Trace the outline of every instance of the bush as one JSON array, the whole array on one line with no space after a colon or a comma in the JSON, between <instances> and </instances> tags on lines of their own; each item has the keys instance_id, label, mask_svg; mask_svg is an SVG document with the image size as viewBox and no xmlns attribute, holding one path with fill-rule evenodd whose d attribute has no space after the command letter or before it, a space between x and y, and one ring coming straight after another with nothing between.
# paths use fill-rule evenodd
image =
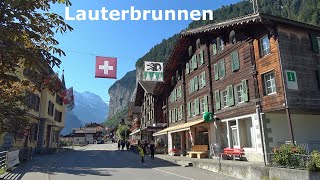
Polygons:
<instances>
[{"instance_id":1,"label":"bush","mask_svg":"<svg viewBox=\"0 0 320 180\"><path fill-rule=\"evenodd\" d=\"M320 171L320 155L319 151L313 151L311 154L311 156L308 162L307 163L307 169L311 171Z\"/></svg>"},{"instance_id":2,"label":"bush","mask_svg":"<svg viewBox=\"0 0 320 180\"><path fill-rule=\"evenodd\" d=\"M283 144L278 148L274 150L274 156L272 162L276 165L284 166L289 167L303 167L304 165L303 157L298 155L305 155L305 150L299 146L292 144Z\"/></svg>"}]
</instances>

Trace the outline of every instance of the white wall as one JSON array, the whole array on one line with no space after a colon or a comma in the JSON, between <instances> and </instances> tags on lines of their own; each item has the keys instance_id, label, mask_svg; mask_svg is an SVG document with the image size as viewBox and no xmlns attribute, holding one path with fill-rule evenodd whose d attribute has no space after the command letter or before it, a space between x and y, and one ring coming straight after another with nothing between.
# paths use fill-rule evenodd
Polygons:
<instances>
[{"instance_id":1,"label":"white wall","mask_svg":"<svg viewBox=\"0 0 320 180\"><path fill-rule=\"evenodd\" d=\"M295 140L298 144L300 143L304 143L312 141L319 141L320 143L320 130L319 132L320 124L320 115L311 115L295 114L291 114L293 130ZM281 142L290 141L289 131L288 126L288 122L287 117L285 113L279 114L281 113L266 113L265 115L266 119L270 119L270 123L267 123L267 128L271 128L272 132L268 134L269 138L272 138L273 142L269 143L271 147L278 146L278 142Z\"/></svg>"}]
</instances>

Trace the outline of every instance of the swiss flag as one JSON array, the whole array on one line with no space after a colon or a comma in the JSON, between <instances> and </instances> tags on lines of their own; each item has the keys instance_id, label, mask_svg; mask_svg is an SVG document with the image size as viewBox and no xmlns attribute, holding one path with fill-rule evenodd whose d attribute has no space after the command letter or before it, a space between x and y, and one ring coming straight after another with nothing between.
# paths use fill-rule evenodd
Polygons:
<instances>
[{"instance_id":1,"label":"swiss flag","mask_svg":"<svg viewBox=\"0 0 320 180\"><path fill-rule=\"evenodd\" d=\"M97 56L96 59L96 66L95 77L98 78L112 78L116 79L117 71L117 58L105 57Z\"/></svg>"},{"instance_id":2,"label":"swiss flag","mask_svg":"<svg viewBox=\"0 0 320 180\"><path fill-rule=\"evenodd\" d=\"M74 98L73 93L73 89L72 87L68 89L67 89L61 93L61 95L63 98L63 100L64 104L68 104L73 101Z\"/></svg>"}]
</instances>

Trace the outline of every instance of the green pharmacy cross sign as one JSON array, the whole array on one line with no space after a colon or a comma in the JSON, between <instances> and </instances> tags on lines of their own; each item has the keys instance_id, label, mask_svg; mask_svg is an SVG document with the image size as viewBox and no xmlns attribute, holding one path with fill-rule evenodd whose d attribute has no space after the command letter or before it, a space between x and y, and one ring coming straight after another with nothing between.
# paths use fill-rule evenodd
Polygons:
<instances>
[{"instance_id":1,"label":"green pharmacy cross sign","mask_svg":"<svg viewBox=\"0 0 320 180\"><path fill-rule=\"evenodd\" d=\"M209 112L205 112L203 115L203 120L206 122L212 122L213 120L213 113Z\"/></svg>"}]
</instances>

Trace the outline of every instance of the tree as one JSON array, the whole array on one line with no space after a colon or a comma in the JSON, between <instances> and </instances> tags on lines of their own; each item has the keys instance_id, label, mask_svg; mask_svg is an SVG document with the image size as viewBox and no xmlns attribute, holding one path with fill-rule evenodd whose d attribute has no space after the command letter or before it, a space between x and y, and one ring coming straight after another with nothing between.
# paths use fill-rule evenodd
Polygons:
<instances>
[{"instance_id":1,"label":"tree","mask_svg":"<svg viewBox=\"0 0 320 180\"><path fill-rule=\"evenodd\" d=\"M122 140L127 140L129 138L129 134L131 133L128 126L126 125L119 125L118 130L117 128L117 133L118 137Z\"/></svg>"},{"instance_id":2,"label":"tree","mask_svg":"<svg viewBox=\"0 0 320 180\"><path fill-rule=\"evenodd\" d=\"M32 90L29 82L20 80L17 75L17 69L25 67L33 69L42 62L48 63L51 66L59 66L61 63L60 57L65 55L64 51L57 47L59 43L54 37L56 33L64 34L65 32L74 30L69 25L65 23L63 18L57 14L50 11L52 5L59 4L68 6L72 5L69 0L2 0L0 3L0 86L0 122L1 130L6 132L11 131L14 133L25 128L28 123L28 119L26 115L27 109L20 107L25 107L26 91Z\"/></svg>"}]
</instances>

